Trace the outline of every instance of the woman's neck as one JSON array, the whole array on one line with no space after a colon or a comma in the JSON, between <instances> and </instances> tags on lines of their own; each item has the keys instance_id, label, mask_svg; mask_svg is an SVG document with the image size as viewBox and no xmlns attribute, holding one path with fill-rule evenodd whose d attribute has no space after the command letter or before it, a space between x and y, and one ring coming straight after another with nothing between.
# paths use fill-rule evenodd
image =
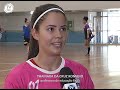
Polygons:
<instances>
[{"instance_id":1,"label":"woman's neck","mask_svg":"<svg viewBox=\"0 0 120 90\"><path fill-rule=\"evenodd\" d=\"M55 70L61 65L62 59L60 56L49 56L41 53L39 54L34 58L37 65L41 67L43 69L50 71L54 71Z\"/></svg>"}]
</instances>

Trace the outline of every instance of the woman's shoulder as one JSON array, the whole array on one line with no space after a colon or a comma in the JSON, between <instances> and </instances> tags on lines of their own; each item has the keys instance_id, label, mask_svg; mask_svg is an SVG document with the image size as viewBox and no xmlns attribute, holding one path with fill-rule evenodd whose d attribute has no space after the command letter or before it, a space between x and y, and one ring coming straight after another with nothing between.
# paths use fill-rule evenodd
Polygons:
<instances>
[{"instance_id":1,"label":"woman's shoulder","mask_svg":"<svg viewBox=\"0 0 120 90\"><path fill-rule=\"evenodd\" d=\"M74 60L66 58L65 60L66 66L73 68L77 70L77 69L80 70L87 71L87 68L85 66L78 62Z\"/></svg>"},{"instance_id":2,"label":"woman's shoulder","mask_svg":"<svg viewBox=\"0 0 120 90\"><path fill-rule=\"evenodd\" d=\"M26 73L27 69L25 69L29 67L27 63L25 62L23 62L13 67L7 75L6 75L4 83L4 88L15 88L13 87L18 88L20 85L21 87L23 83L24 85L24 82L22 82L26 79L25 78L29 77L27 75L29 74Z\"/></svg>"},{"instance_id":3,"label":"woman's shoulder","mask_svg":"<svg viewBox=\"0 0 120 90\"><path fill-rule=\"evenodd\" d=\"M22 74L23 71L24 73L26 66L27 68L27 63L25 62L21 62L23 63L18 64L12 68L8 74L11 75L18 75Z\"/></svg>"}]
</instances>

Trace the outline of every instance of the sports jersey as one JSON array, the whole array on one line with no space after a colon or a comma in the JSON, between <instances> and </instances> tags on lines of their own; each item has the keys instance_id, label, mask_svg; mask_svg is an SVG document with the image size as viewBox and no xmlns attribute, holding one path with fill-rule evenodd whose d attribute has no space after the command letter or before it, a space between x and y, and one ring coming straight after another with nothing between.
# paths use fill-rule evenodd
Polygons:
<instances>
[{"instance_id":1,"label":"sports jersey","mask_svg":"<svg viewBox=\"0 0 120 90\"><path fill-rule=\"evenodd\" d=\"M60 70L64 67L69 67L73 72L76 77L76 81L78 88L83 89L93 89L94 87L93 81L92 80L86 68L82 65L81 64L69 59L66 59L62 58L62 60L61 64L56 70L52 71L50 71L43 69L36 64L35 63L33 59L27 60L27 61L20 64L16 66L10 71L6 77L4 85L5 90L6 89L62 89L60 81Z\"/></svg>"},{"instance_id":2,"label":"sports jersey","mask_svg":"<svg viewBox=\"0 0 120 90\"><path fill-rule=\"evenodd\" d=\"M30 27L29 26L25 26L24 24L23 29L25 39L26 38L30 38Z\"/></svg>"},{"instance_id":3,"label":"sports jersey","mask_svg":"<svg viewBox=\"0 0 120 90\"><path fill-rule=\"evenodd\" d=\"M84 27L84 31L85 39L88 39L87 34L90 27L89 26L87 22ZM91 33L89 36L90 38Z\"/></svg>"}]
</instances>

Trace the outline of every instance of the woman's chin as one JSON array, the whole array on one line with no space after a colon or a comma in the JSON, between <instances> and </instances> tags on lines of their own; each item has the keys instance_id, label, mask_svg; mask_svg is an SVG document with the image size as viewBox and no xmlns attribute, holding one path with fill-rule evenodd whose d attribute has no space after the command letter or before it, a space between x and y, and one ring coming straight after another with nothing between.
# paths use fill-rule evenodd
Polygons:
<instances>
[{"instance_id":1,"label":"woman's chin","mask_svg":"<svg viewBox=\"0 0 120 90\"><path fill-rule=\"evenodd\" d=\"M61 54L61 50L55 50L51 52L55 55L60 55Z\"/></svg>"}]
</instances>

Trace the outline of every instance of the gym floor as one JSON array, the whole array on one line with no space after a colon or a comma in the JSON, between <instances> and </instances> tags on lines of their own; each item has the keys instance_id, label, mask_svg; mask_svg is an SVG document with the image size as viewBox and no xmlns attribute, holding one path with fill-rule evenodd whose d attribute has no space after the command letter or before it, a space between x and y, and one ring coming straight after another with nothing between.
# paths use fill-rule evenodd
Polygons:
<instances>
[{"instance_id":1,"label":"gym floor","mask_svg":"<svg viewBox=\"0 0 120 90\"><path fill-rule=\"evenodd\" d=\"M120 46L118 45L91 45L91 51L90 56L86 56L84 55L88 52L82 44L67 44L62 52L62 56L65 58L68 58L76 61L80 63L85 66L88 70L91 76L94 83L96 89L116 89L120 88L120 55L119 57L120 50ZM27 55L26 48L23 44L19 43L4 43L0 42L0 87L2 90L3 86L2 88L4 81L5 77L10 70L16 65L25 61L26 61Z\"/></svg>"}]
</instances>

